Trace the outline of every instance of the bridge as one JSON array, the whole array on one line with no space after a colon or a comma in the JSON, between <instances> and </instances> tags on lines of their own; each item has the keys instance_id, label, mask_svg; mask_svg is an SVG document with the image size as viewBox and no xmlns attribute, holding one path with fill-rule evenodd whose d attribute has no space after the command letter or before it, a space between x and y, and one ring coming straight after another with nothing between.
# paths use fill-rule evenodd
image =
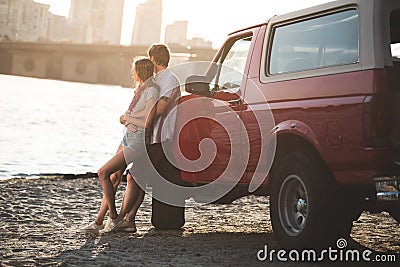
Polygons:
<instances>
[{"instance_id":1,"label":"bridge","mask_svg":"<svg viewBox=\"0 0 400 267\"><path fill-rule=\"evenodd\" d=\"M130 73L132 58L139 56L145 56L147 53L148 46L118 46L94 44L50 43L0 42L0 73L5 74L70 81L89 83L95 83L117 85L128 87L132 85L132 78ZM172 56L171 61L171 65L192 61L207 61L212 59L217 50L210 49L179 47L170 47Z\"/></svg>"}]
</instances>

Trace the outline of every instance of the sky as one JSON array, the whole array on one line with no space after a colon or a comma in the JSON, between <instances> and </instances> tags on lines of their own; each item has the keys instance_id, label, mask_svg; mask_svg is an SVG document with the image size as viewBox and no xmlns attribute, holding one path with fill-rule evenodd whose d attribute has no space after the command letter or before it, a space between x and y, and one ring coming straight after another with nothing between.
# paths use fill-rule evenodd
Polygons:
<instances>
[{"instance_id":1,"label":"sky","mask_svg":"<svg viewBox=\"0 0 400 267\"><path fill-rule=\"evenodd\" d=\"M188 20L188 33L187 38L200 37L213 42L213 47L218 48L223 42L229 33L242 28L267 21L271 17L275 15L282 14L316 5L332 1L333 0L247 0L243 1L221 0L163 0L163 20L162 33L167 25L177 20ZM131 38L135 16L135 8L140 3L146 2L146 0L125 0L124 7L123 23L121 37L121 44L129 46ZM37 2L49 4L51 12L58 15L68 16L70 3L70 0L34 0Z\"/></svg>"}]
</instances>

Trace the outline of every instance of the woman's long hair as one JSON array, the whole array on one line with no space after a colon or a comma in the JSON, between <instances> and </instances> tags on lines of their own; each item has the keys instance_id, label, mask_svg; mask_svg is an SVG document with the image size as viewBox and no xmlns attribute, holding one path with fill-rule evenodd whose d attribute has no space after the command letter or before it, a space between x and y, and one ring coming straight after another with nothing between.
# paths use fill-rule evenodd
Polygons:
<instances>
[{"instance_id":1,"label":"woman's long hair","mask_svg":"<svg viewBox=\"0 0 400 267\"><path fill-rule=\"evenodd\" d=\"M154 65L151 60L148 59L148 58L143 57L135 59L132 65L132 70L134 69L137 74L139 79L143 82L144 82L143 86L148 87L154 87L158 90L159 90L159 86L155 83L155 80L153 75L154 71Z\"/></svg>"}]
</instances>

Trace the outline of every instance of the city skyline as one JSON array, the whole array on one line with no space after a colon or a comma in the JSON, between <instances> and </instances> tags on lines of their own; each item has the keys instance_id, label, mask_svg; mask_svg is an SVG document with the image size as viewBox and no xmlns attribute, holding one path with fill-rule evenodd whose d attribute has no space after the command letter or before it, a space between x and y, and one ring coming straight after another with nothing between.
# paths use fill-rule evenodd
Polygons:
<instances>
[{"instance_id":1,"label":"city skyline","mask_svg":"<svg viewBox=\"0 0 400 267\"><path fill-rule=\"evenodd\" d=\"M160 41L164 41L165 28L176 21L188 21L187 35L188 39L197 37L201 37L212 42L214 48L218 48L226 38L227 34L238 29L264 22L274 15L286 13L300 9L324 3L331 1L329 0L305 0L301 1L293 0L284 0L278 1L268 0L264 1L254 0L250 0L232 3L232 1L224 0L215 1L211 0L193 1L195 0L163 0L162 12L162 24ZM121 38L121 45L130 45L132 37L136 11L136 7L140 4L146 2L146 0L125 0ZM60 15L67 16L69 11L70 0L33 0L36 2L50 4L50 11L55 14Z\"/></svg>"}]
</instances>

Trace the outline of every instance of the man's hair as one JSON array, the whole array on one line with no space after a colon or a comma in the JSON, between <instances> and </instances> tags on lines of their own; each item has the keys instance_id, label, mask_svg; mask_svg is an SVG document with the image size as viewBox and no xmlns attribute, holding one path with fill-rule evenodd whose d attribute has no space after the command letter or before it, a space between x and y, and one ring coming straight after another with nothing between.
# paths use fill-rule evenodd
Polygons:
<instances>
[{"instance_id":1,"label":"man's hair","mask_svg":"<svg viewBox=\"0 0 400 267\"><path fill-rule=\"evenodd\" d=\"M132 70L134 69L137 74L139 78L142 82L146 82L149 78L153 77L154 67L153 63L148 59L143 57L141 57L135 59L132 65Z\"/></svg>"},{"instance_id":2,"label":"man's hair","mask_svg":"<svg viewBox=\"0 0 400 267\"><path fill-rule=\"evenodd\" d=\"M154 57L154 60L157 65L162 65L160 66L168 67L169 62L170 58L170 52L167 46L163 44L152 44L148 50L148 56L149 58Z\"/></svg>"}]
</instances>

